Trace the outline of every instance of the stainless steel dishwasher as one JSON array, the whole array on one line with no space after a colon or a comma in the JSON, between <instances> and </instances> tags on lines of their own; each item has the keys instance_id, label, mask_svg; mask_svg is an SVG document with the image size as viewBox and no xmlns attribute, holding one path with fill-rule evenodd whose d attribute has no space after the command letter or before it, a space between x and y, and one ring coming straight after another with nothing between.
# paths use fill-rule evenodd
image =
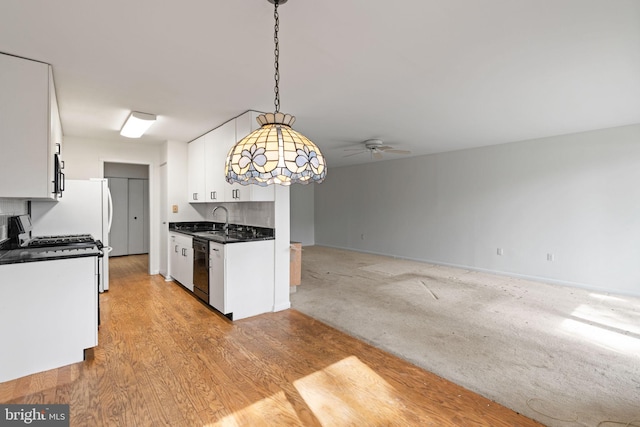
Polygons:
<instances>
[{"instance_id":1,"label":"stainless steel dishwasher","mask_svg":"<svg viewBox=\"0 0 640 427\"><path fill-rule=\"evenodd\" d=\"M195 238L193 240L194 257L193 260L193 274L194 294L203 301L209 305L209 256L208 241Z\"/></svg>"}]
</instances>

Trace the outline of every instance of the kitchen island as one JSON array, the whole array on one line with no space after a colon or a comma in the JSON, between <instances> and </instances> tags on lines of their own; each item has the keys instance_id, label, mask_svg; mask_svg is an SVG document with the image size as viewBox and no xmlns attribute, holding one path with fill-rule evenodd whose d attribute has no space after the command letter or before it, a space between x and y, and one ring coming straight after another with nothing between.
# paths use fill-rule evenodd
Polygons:
<instances>
[{"instance_id":1,"label":"kitchen island","mask_svg":"<svg viewBox=\"0 0 640 427\"><path fill-rule=\"evenodd\" d=\"M72 254L50 251L46 253L33 249L0 250L0 341L0 382L83 361L85 350L96 346L98 342L98 289L97 282L99 250L83 250Z\"/></svg>"}]
</instances>

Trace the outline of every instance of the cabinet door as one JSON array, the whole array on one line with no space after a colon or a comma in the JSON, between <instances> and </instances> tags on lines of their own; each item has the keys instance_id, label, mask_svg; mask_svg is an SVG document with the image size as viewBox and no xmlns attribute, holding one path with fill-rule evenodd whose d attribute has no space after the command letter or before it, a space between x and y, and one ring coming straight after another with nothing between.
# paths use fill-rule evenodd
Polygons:
<instances>
[{"instance_id":1,"label":"cabinet door","mask_svg":"<svg viewBox=\"0 0 640 427\"><path fill-rule=\"evenodd\" d=\"M178 242L179 252L179 271L180 275L178 281L184 286L191 291L193 291L193 255L192 238L181 234L176 235L176 241Z\"/></svg>"},{"instance_id":2,"label":"cabinet door","mask_svg":"<svg viewBox=\"0 0 640 427\"><path fill-rule=\"evenodd\" d=\"M174 233L170 233L169 238L169 260L168 258L169 266L169 274L174 280L178 280L178 276L180 276L179 269L180 271L180 251L178 242Z\"/></svg>"},{"instance_id":3,"label":"cabinet door","mask_svg":"<svg viewBox=\"0 0 640 427\"><path fill-rule=\"evenodd\" d=\"M193 249L190 244L188 245L183 245L181 249L182 259L182 265L181 270L182 278L181 283L188 289L193 292L193 261L194 257L193 253Z\"/></svg>"},{"instance_id":4,"label":"cabinet door","mask_svg":"<svg viewBox=\"0 0 640 427\"><path fill-rule=\"evenodd\" d=\"M50 133L50 119L52 114L57 114L57 107L53 109L50 104L55 98L50 94L54 89L49 65L42 63L8 55L0 54L0 140L2 144L2 161L0 161L0 197L37 198L55 198L53 191L53 152Z\"/></svg>"},{"instance_id":5,"label":"cabinet door","mask_svg":"<svg viewBox=\"0 0 640 427\"><path fill-rule=\"evenodd\" d=\"M209 262L210 266L209 275L209 304L224 314L228 313L226 304L225 303L225 286L224 282L225 260L225 245L220 244L213 242L209 243L210 258Z\"/></svg>"},{"instance_id":6,"label":"cabinet door","mask_svg":"<svg viewBox=\"0 0 640 427\"><path fill-rule=\"evenodd\" d=\"M235 128L234 121L232 120L209 132L205 141L206 165L207 201L212 202L220 202L229 201L226 196L226 189L229 185L226 181L224 174L224 168L227 154L231 146L231 142L235 137Z\"/></svg>"},{"instance_id":7,"label":"cabinet door","mask_svg":"<svg viewBox=\"0 0 640 427\"><path fill-rule=\"evenodd\" d=\"M227 193L230 197L228 201L275 201L275 193L273 185L263 187L256 185L251 185L243 186L239 184L234 184L229 186ZM230 143L228 150L238 141L245 137L258 128L259 126L256 120L258 113L252 111L248 111L235 119L235 136L234 141Z\"/></svg>"},{"instance_id":8,"label":"cabinet door","mask_svg":"<svg viewBox=\"0 0 640 427\"><path fill-rule=\"evenodd\" d=\"M191 291L193 291L193 255L192 240L190 237L177 233L170 233L169 262L170 275L175 280L179 282L185 287Z\"/></svg>"},{"instance_id":9,"label":"cabinet door","mask_svg":"<svg viewBox=\"0 0 640 427\"><path fill-rule=\"evenodd\" d=\"M188 144L188 201L191 203L202 203L206 202L205 195L205 138L202 136Z\"/></svg>"}]
</instances>

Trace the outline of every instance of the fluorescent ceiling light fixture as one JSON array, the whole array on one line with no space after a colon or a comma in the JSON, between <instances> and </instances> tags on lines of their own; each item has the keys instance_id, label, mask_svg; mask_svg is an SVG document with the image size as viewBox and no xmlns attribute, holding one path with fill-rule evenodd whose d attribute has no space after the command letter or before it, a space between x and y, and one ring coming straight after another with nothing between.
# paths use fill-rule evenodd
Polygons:
<instances>
[{"instance_id":1,"label":"fluorescent ceiling light fixture","mask_svg":"<svg viewBox=\"0 0 640 427\"><path fill-rule=\"evenodd\" d=\"M324 157L317 146L303 135L290 128L295 120L294 116L280 112L279 79L279 41L278 37L279 23L278 5L284 4L287 0L268 0L274 7L275 29L274 33L275 55L275 112L258 116L257 120L261 127L250 134L234 145L229 152L225 164L225 177L228 183L239 183L243 185L253 184L264 186L272 184L289 185L293 183L306 184L312 182L320 183L325 179L327 171Z\"/></svg>"},{"instance_id":2,"label":"fluorescent ceiling light fixture","mask_svg":"<svg viewBox=\"0 0 640 427\"><path fill-rule=\"evenodd\" d=\"M146 131L156 120L156 115L132 111L123 126L120 133L123 136L130 138L140 138Z\"/></svg>"}]
</instances>

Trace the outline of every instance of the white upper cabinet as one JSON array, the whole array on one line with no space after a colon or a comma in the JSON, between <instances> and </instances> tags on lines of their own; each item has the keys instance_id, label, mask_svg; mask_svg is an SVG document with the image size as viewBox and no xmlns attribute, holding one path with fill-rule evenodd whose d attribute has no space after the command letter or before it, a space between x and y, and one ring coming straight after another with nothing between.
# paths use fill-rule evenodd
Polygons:
<instances>
[{"instance_id":1,"label":"white upper cabinet","mask_svg":"<svg viewBox=\"0 0 640 427\"><path fill-rule=\"evenodd\" d=\"M0 164L0 198L49 199L57 199L57 194L54 190L55 154L61 152L62 140L62 132L51 66L41 62L0 54L0 145L2 149Z\"/></svg>"},{"instance_id":2,"label":"white upper cabinet","mask_svg":"<svg viewBox=\"0 0 640 427\"><path fill-rule=\"evenodd\" d=\"M222 202L226 201L225 189L229 186L224 176L224 172L226 157L230 148L229 141L235 140L235 121L231 120L208 133L205 147L206 167L205 171L206 179L207 202Z\"/></svg>"},{"instance_id":3,"label":"white upper cabinet","mask_svg":"<svg viewBox=\"0 0 640 427\"><path fill-rule=\"evenodd\" d=\"M227 188L226 193L227 197L227 201L275 201L275 193L273 185L263 187L256 185L250 185L244 186L240 184L227 184ZM252 111L248 111L235 119L235 140L228 146L227 151L237 142L248 135L259 127L256 118L258 113Z\"/></svg>"},{"instance_id":4,"label":"white upper cabinet","mask_svg":"<svg viewBox=\"0 0 640 427\"><path fill-rule=\"evenodd\" d=\"M188 144L188 161L189 165L188 172L188 201L192 203L206 202L205 197L205 136L202 136Z\"/></svg>"},{"instance_id":5,"label":"white upper cabinet","mask_svg":"<svg viewBox=\"0 0 640 427\"><path fill-rule=\"evenodd\" d=\"M258 113L251 111L227 122L203 136L189 143L188 157L189 167L189 203L208 202L275 201L275 191L273 186L262 187L255 185L244 186L239 184L227 184L224 174L224 168L227 155L233 145L259 127L255 119Z\"/></svg>"}]
</instances>

